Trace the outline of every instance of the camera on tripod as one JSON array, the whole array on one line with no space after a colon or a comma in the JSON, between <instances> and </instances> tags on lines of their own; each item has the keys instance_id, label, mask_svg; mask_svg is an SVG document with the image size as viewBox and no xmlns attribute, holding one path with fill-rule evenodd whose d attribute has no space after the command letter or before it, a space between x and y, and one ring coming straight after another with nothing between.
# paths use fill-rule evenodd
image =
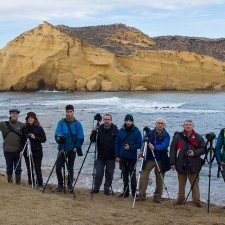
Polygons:
<instances>
[{"instance_id":1,"label":"camera on tripod","mask_svg":"<svg viewBox=\"0 0 225 225\"><path fill-rule=\"evenodd\" d=\"M211 132L205 135L205 136L208 141L213 141L216 137L215 133Z\"/></svg>"},{"instance_id":2,"label":"camera on tripod","mask_svg":"<svg viewBox=\"0 0 225 225\"><path fill-rule=\"evenodd\" d=\"M66 142L66 137L63 135L59 135L58 138L58 143L61 144L65 144Z\"/></svg>"},{"instance_id":3,"label":"camera on tripod","mask_svg":"<svg viewBox=\"0 0 225 225\"><path fill-rule=\"evenodd\" d=\"M98 121L100 123L102 120L102 116L100 114L96 114L94 117L94 120Z\"/></svg>"}]
</instances>

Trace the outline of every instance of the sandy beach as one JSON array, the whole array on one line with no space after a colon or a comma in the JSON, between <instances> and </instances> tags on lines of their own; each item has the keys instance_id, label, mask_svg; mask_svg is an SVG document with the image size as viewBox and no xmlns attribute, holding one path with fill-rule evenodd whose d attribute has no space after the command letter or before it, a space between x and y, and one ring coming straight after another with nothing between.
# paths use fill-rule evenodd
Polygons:
<instances>
[{"instance_id":1,"label":"sandy beach","mask_svg":"<svg viewBox=\"0 0 225 225\"><path fill-rule=\"evenodd\" d=\"M21 185L11 184L7 184L5 175L1 174L0 179L0 197L1 201L0 208L0 224L9 225L15 225L19 224L28 225L56 224L93 225L100 225L138 224L168 224L187 225L191 224L218 225L224 225L224 214L225 210L215 205L210 205L210 213L207 213L207 204L205 203L203 208L197 208L190 201L186 205L178 206L172 206L168 199L164 199L161 204L153 203L151 197L144 202L136 202L134 210L131 208L133 200L131 197L123 199L118 198L118 192L113 196L107 196L102 192L94 195L92 200L90 190L86 189L75 189L76 198L74 199L72 194L56 193L52 193L53 186L47 187L44 193L34 189L28 188L24 180Z\"/></svg>"}]
</instances>

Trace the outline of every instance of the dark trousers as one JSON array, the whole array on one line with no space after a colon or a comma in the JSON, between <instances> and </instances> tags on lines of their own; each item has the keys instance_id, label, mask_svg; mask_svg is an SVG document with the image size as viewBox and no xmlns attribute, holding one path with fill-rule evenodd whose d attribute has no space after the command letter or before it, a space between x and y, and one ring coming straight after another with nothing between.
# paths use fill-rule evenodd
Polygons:
<instances>
[{"instance_id":1,"label":"dark trousers","mask_svg":"<svg viewBox=\"0 0 225 225\"><path fill-rule=\"evenodd\" d=\"M77 154L73 151L69 152L60 151L56 162L56 172L58 180L58 186L62 187L64 186L63 183L62 168L65 168L65 162L67 159L67 167L68 173L67 186L71 188L73 184L73 174L74 163L76 155Z\"/></svg>"},{"instance_id":2,"label":"dark trousers","mask_svg":"<svg viewBox=\"0 0 225 225\"><path fill-rule=\"evenodd\" d=\"M33 155L32 157L33 159L34 167L36 175L36 177L34 177L33 167L32 162L32 158L31 161L31 170L30 167L29 157L28 156L24 156L26 164L27 170L28 180L28 184L30 185L32 184L31 171L32 169L33 184L37 183L39 187L43 186L43 180L41 168L42 161L42 157L37 157ZM36 179L36 183L35 181Z\"/></svg>"},{"instance_id":3,"label":"dark trousers","mask_svg":"<svg viewBox=\"0 0 225 225\"><path fill-rule=\"evenodd\" d=\"M137 183L136 178L136 167L135 169L136 164L136 160L133 160L121 158L120 161L120 168L122 171L122 172L124 187L123 191L127 190L126 193L129 193L129 176L131 180L131 189L133 197L135 195Z\"/></svg>"},{"instance_id":4,"label":"dark trousers","mask_svg":"<svg viewBox=\"0 0 225 225\"><path fill-rule=\"evenodd\" d=\"M13 174L13 170L17 167L16 172L15 170L15 174L21 174L22 171L21 166L21 159L20 161L18 165L18 167L17 164L20 158L20 153L18 152L8 152L4 151L4 154L6 162L6 171L7 175L11 175Z\"/></svg>"},{"instance_id":5,"label":"dark trousers","mask_svg":"<svg viewBox=\"0 0 225 225\"><path fill-rule=\"evenodd\" d=\"M112 183L114 173L115 165L115 160L106 160L96 159L95 162L95 166L96 170L94 186L94 190L99 190L102 183L102 181L105 173L105 178L104 189L105 191L109 191Z\"/></svg>"}]
</instances>

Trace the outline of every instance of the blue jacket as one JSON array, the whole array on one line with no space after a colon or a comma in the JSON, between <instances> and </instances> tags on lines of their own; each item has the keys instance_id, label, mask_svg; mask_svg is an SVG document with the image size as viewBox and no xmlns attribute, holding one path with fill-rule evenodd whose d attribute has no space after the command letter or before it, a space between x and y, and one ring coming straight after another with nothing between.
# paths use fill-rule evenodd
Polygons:
<instances>
[{"instance_id":1,"label":"blue jacket","mask_svg":"<svg viewBox=\"0 0 225 225\"><path fill-rule=\"evenodd\" d=\"M133 128L129 137L127 137L130 132L130 131L125 130L125 129L123 126L118 132L118 134L115 143L115 157L118 158L122 157L126 159L130 159L135 160L137 159L137 149L140 149L141 147L142 141L142 137L141 133L138 128L133 125ZM124 147L125 144L129 144L129 146L130 146L128 151L125 150Z\"/></svg>"},{"instance_id":2,"label":"blue jacket","mask_svg":"<svg viewBox=\"0 0 225 225\"><path fill-rule=\"evenodd\" d=\"M225 138L224 134L222 137L221 133L222 132L220 132L217 139L216 146L216 155L217 161L220 165L221 161L225 162L225 150L223 149L222 149L223 147L223 142L224 144L223 139L223 137L225 142ZM223 153L222 155L221 153L221 148Z\"/></svg>"},{"instance_id":3,"label":"blue jacket","mask_svg":"<svg viewBox=\"0 0 225 225\"><path fill-rule=\"evenodd\" d=\"M63 148L68 152L74 151L73 150L74 148L81 149L82 145L84 141L84 137L83 128L80 122L77 120L76 119L71 122L68 122L69 125L75 141L75 144L74 142L69 131L68 126L65 119L63 119L59 121L55 132L55 139L58 144L57 136L58 138L58 135L63 135L66 137L66 141L65 145L61 144L58 145L58 149L60 150Z\"/></svg>"},{"instance_id":4,"label":"blue jacket","mask_svg":"<svg viewBox=\"0 0 225 225\"><path fill-rule=\"evenodd\" d=\"M170 137L168 133L165 129L162 130L164 131L160 134L157 133L156 129L153 130L149 130L151 131L147 134L145 136L143 139L143 143L141 144L144 144L146 137L147 137L150 142L154 147L155 148L154 153L157 161L161 161L162 159L162 152L165 151L167 155L167 149L169 145L170 141ZM152 151L147 146L147 158L145 159L153 161L155 160L152 154ZM143 152L144 149L140 150Z\"/></svg>"}]
</instances>

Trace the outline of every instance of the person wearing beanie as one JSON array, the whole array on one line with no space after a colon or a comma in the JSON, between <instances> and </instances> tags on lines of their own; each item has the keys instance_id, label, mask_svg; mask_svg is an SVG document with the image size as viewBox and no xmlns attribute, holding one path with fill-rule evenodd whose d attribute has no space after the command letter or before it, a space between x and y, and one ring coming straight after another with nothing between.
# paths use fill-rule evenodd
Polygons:
<instances>
[{"instance_id":1,"label":"person wearing beanie","mask_svg":"<svg viewBox=\"0 0 225 225\"><path fill-rule=\"evenodd\" d=\"M134 120L132 115L128 113L125 117L123 126L118 132L118 134L115 143L115 152L116 162L120 164L120 168L122 171L124 187L123 188L123 193L120 194L119 197L129 197L130 192L129 181L129 177L131 181L131 193L133 197L135 196L137 183L136 178L136 170L137 154L137 150L141 148L142 140L142 136L140 130L133 124Z\"/></svg>"},{"instance_id":2,"label":"person wearing beanie","mask_svg":"<svg viewBox=\"0 0 225 225\"><path fill-rule=\"evenodd\" d=\"M20 111L17 109L10 109L9 112L10 118L9 116L9 121L4 121L0 122L0 130L2 133L3 140L3 145L4 155L6 162L6 169L7 179L9 183L13 183L13 170L15 170L15 176L16 184L20 185L21 177L21 173L22 171L21 166L21 162L19 162L20 158L20 152L21 134L23 123L19 122L18 119ZM18 164L17 168L14 167Z\"/></svg>"},{"instance_id":3,"label":"person wearing beanie","mask_svg":"<svg viewBox=\"0 0 225 225\"><path fill-rule=\"evenodd\" d=\"M63 152L66 152L68 176L67 183L68 192L73 194L73 183L74 165L76 154L76 152L78 156L82 156L82 152L81 148L84 140L84 136L82 124L81 125L80 121L76 120L74 116L74 109L73 105L68 105L65 107L66 111L66 118L61 119L58 123L56 128L55 135L55 139L58 144L58 148L59 152L56 163L56 172L58 181L58 185L54 191L55 192L61 192L65 186L65 184L63 180L62 171L63 166L64 168L65 162L65 156Z\"/></svg>"},{"instance_id":4,"label":"person wearing beanie","mask_svg":"<svg viewBox=\"0 0 225 225\"><path fill-rule=\"evenodd\" d=\"M40 191L44 190L43 189L43 180L41 167L43 155L42 143L46 142L46 137L44 129L41 127L36 115L34 112L28 112L26 117L26 121L24 126L22 130L22 140L21 153L22 155L22 150L24 150L23 154L26 163L28 179L28 186L31 187L33 181L33 185L37 184ZM28 139L30 140L31 148L32 159L31 160L31 164L32 168L30 168L30 163L28 154L27 149L27 145L25 149L24 148L25 144L26 145ZM34 166L36 177L34 177L33 168ZM33 162L34 165L32 165ZM32 170L32 175L31 173Z\"/></svg>"}]
</instances>

